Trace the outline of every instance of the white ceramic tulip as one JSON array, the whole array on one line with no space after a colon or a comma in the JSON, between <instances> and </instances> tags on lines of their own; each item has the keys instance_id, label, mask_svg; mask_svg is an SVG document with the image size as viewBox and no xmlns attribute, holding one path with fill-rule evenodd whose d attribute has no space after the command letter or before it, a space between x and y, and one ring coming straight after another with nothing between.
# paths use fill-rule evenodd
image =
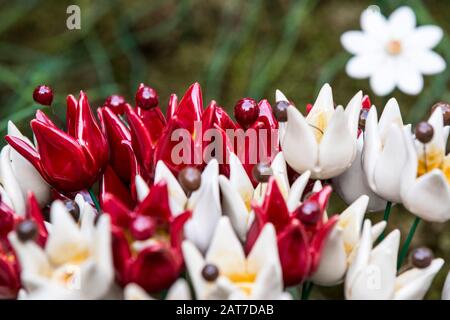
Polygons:
<instances>
[{"instance_id":1,"label":"white ceramic tulip","mask_svg":"<svg viewBox=\"0 0 450 320\"><path fill-rule=\"evenodd\" d=\"M203 170L201 177L201 184L200 188L192 193L189 198L187 197L178 181L164 163L160 160L157 164L155 172L155 183L163 180L167 183L169 195L169 202L173 215L176 216L188 209L192 211L192 217L186 222L184 230L186 238L192 241L204 252L208 247L218 221L222 213L220 200L219 181L219 167L216 159L212 159ZM140 176L136 176L136 185L138 197L142 200L148 194L149 188Z\"/></svg>"},{"instance_id":2,"label":"white ceramic tulip","mask_svg":"<svg viewBox=\"0 0 450 320\"><path fill-rule=\"evenodd\" d=\"M386 205L386 201L378 196L369 186L362 164L362 154L364 143L364 135L360 134L357 141L357 154L355 159L351 166L343 173L332 180L334 189L347 204L351 204L362 195L367 195L369 199L367 210L371 212L377 212L385 209Z\"/></svg>"},{"instance_id":3,"label":"white ceramic tulip","mask_svg":"<svg viewBox=\"0 0 450 320\"><path fill-rule=\"evenodd\" d=\"M362 91L358 92L350 101L345 109L341 106L334 107L331 87L326 83L320 91L318 97L308 115L304 117L294 106L290 105L287 110L287 120L285 132L281 144L286 161L297 173L302 173L308 170L311 171L311 177L315 179L328 179L339 175L349 168L356 156L357 150L357 134L359 113L362 106Z\"/></svg>"},{"instance_id":4,"label":"white ceramic tulip","mask_svg":"<svg viewBox=\"0 0 450 320\"><path fill-rule=\"evenodd\" d=\"M195 291L197 299L291 299L290 294L283 292L282 273L278 255L278 251L274 226L268 223L263 229L259 237L255 243L250 253L246 256L239 240L234 232L228 217L222 217L219 222L210 246L204 258L193 242L186 240L183 244L183 253L187 269ZM206 281L201 274L205 264L213 264L218 268L219 272L218 278L214 281Z\"/></svg>"},{"instance_id":5,"label":"white ceramic tulip","mask_svg":"<svg viewBox=\"0 0 450 320\"><path fill-rule=\"evenodd\" d=\"M0 155L0 192L2 196L2 200L14 210L18 215L24 215L26 210L26 201L28 192L33 192L37 200L41 206L46 205L50 199L50 187L43 179L39 173L30 162L23 157L8 145L2 148ZM13 123L9 120L8 125L8 135L14 136L20 138L33 146L31 142L27 137L23 136Z\"/></svg>"},{"instance_id":6,"label":"white ceramic tulip","mask_svg":"<svg viewBox=\"0 0 450 320\"><path fill-rule=\"evenodd\" d=\"M184 279L180 278L170 287L164 300L190 300L192 299L188 283ZM157 300L147 293L143 288L138 285L134 283L129 283L124 289L124 296L125 300Z\"/></svg>"},{"instance_id":7,"label":"white ceramic tulip","mask_svg":"<svg viewBox=\"0 0 450 320\"><path fill-rule=\"evenodd\" d=\"M433 260L429 266L421 269L414 267L397 276L397 258L400 239L400 232L396 229L388 235L377 246L373 248L372 226L370 220L365 220L360 243L353 260L347 272L345 280L345 293L346 299L359 300L383 299L410 300L418 300L423 299L431 284L436 274L440 270L444 263L443 259L437 258Z\"/></svg>"},{"instance_id":8,"label":"white ceramic tulip","mask_svg":"<svg viewBox=\"0 0 450 320\"><path fill-rule=\"evenodd\" d=\"M403 121L397 101L392 97L386 105L378 123L376 107L372 106L366 120L363 153L363 167L367 180L369 186L378 196L388 201L395 203L401 203L401 186L402 172L407 160L407 153L405 141L403 134Z\"/></svg>"},{"instance_id":9,"label":"white ceramic tulip","mask_svg":"<svg viewBox=\"0 0 450 320\"><path fill-rule=\"evenodd\" d=\"M253 220L254 216L251 206L252 200L260 204L263 199L266 191L267 183L259 183L255 189L252 183L239 159L234 153L229 153L229 159L230 175L229 179L223 175L219 176L219 184L222 196L222 204L223 214L228 216L241 241L245 241L247 232ZM283 195L287 199L290 189L287 174L287 167L282 152L278 152L271 164L273 174Z\"/></svg>"},{"instance_id":10,"label":"white ceramic tulip","mask_svg":"<svg viewBox=\"0 0 450 320\"><path fill-rule=\"evenodd\" d=\"M14 231L9 234L9 239L17 255L22 269L21 276L22 283L27 293L24 298L31 299L99 299L104 297L108 294L114 283L114 270L112 258L110 221L108 215L102 215L95 224L95 216L94 209L87 203L80 205L81 215L80 226L75 221L61 201L57 200L52 204L50 213L52 226L44 249L32 241L21 242ZM76 202L81 203L81 197Z\"/></svg>"},{"instance_id":11,"label":"white ceramic tulip","mask_svg":"<svg viewBox=\"0 0 450 320\"><path fill-rule=\"evenodd\" d=\"M433 127L434 133L432 140L425 145L415 139L409 130L404 130L405 143L407 147L407 161L404 169L402 173L401 190L402 201L405 207L411 212L417 216L425 220L435 222L444 222L450 220L450 155L445 155L449 128L443 126L443 116L440 108L437 108L427 122Z\"/></svg>"},{"instance_id":12,"label":"white ceramic tulip","mask_svg":"<svg viewBox=\"0 0 450 320\"><path fill-rule=\"evenodd\" d=\"M326 241L322 254L318 270L314 274L310 280L322 286L330 286L338 284L342 282L349 265L351 264L360 241L361 235L362 224L366 210L367 205L369 200L367 196L363 195L354 202L344 211L339 215L339 219L333 230ZM378 238L386 226L386 222L382 221L372 227L371 234L373 242Z\"/></svg>"}]
</instances>

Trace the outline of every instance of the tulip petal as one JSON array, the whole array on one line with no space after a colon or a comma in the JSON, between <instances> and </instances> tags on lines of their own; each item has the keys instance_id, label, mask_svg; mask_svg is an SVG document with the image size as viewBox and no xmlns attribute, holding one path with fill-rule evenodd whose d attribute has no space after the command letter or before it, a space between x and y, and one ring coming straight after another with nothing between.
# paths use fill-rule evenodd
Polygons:
<instances>
[{"instance_id":1,"label":"tulip petal","mask_svg":"<svg viewBox=\"0 0 450 320\"><path fill-rule=\"evenodd\" d=\"M170 206L173 214L176 215L184 211L184 208L187 201L187 198L185 193L180 185L177 180L172 173L164 163L163 161L158 161L156 167L155 171L154 184L164 180L167 184L169 192L169 196Z\"/></svg>"},{"instance_id":2,"label":"tulip petal","mask_svg":"<svg viewBox=\"0 0 450 320\"><path fill-rule=\"evenodd\" d=\"M247 224L249 216L248 210L241 196L236 189L232 186L230 181L224 176L219 176L219 185L221 190L222 200L222 210L223 214L229 217L232 224L236 232L241 240L245 240L247 232Z\"/></svg>"},{"instance_id":3,"label":"tulip petal","mask_svg":"<svg viewBox=\"0 0 450 320\"><path fill-rule=\"evenodd\" d=\"M230 222L227 217L222 217L218 223L213 237L210 246L207 251L205 260L209 263L215 264L218 268L220 272L226 274L241 273L246 270L246 260L244 252L240 243L233 230Z\"/></svg>"},{"instance_id":4,"label":"tulip petal","mask_svg":"<svg viewBox=\"0 0 450 320\"><path fill-rule=\"evenodd\" d=\"M291 212L295 210L298 206L300 204L303 193L308 182L311 174L312 173L308 170L298 177L292 185L289 194L288 198L286 202L288 207L288 211Z\"/></svg>"},{"instance_id":5,"label":"tulip petal","mask_svg":"<svg viewBox=\"0 0 450 320\"><path fill-rule=\"evenodd\" d=\"M405 207L415 215L427 221L434 222L444 222L450 220L450 188L446 179L442 171L438 169L435 169L430 172L416 179L416 180L402 196Z\"/></svg>"},{"instance_id":6,"label":"tulip petal","mask_svg":"<svg viewBox=\"0 0 450 320\"><path fill-rule=\"evenodd\" d=\"M287 110L287 115L288 119L284 138L281 144L286 161L296 172L301 173L314 168L318 160L318 146L313 133L305 118L303 116L295 107L289 106Z\"/></svg>"},{"instance_id":7,"label":"tulip petal","mask_svg":"<svg viewBox=\"0 0 450 320\"><path fill-rule=\"evenodd\" d=\"M419 300L423 299L429 288L433 280L436 275L440 270L444 264L444 260L440 258L434 259L428 267L422 269L414 268L407 271L398 276L395 283L396 287L394 299L399 300Z\"/></svg>"},{"instance_id":8,"label":"tulip petal","mask_svg":"<svg viewBox=\"0 0 450 320\"><path fill-rule=\"evenodd\" d=\"M396 124L393 123L390 128L387 134L383 149L375 166L374 173L374 185L375 183L377 193L383 198L389 201L396 203L402 202L400 193L402 176L401 173L407 160L407 152L405 146L402 130L404 130Z\"/></svg>"},{"instance_id":9,"label":"tulip petal","mask_svg":"<svg viewBox=\"0 0 450 320\"><path fill-rule=\"evenodd\" d=\"M356 132L350 132L346 116L342 107L338 105L330 121L330 123L324 134L320 143L319 152L319 168L312 172L312 177L315 178L326 179L331 178L340 174L350 167L356 155Z\"/></svg>"}]
</instances>

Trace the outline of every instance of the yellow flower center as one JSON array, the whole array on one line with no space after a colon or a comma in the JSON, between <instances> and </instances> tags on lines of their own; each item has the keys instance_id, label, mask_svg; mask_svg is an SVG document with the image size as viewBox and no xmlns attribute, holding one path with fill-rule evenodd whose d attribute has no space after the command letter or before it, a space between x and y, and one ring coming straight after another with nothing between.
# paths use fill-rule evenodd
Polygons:
<instances>
[{"instance_id":1,"label":"yellow flower center","mask_svg":"<svg viewBox=\"0 0 450 320\"><path fill-rule=\"evenodd\" d=\"M329 123L332 114L331 112L321 111L323 110L313 113L308 120L309 127L310 126L313 130L313 132L317 142L320 143L320 142ZM315 110L311 110L312 113Z\"/></svg>"},{"instance_id":2,"label":"yellow flower center","mask_svg":"<svg viewBox=\"0 0 450 320\"><path fill-rule=\"evenodd\" d=\"M391 42L390 40L386 46L386 51L391 55L397 55L401 53L402 49L402 45L400 41L396 40L392 40Z\"/></svg>"},{"instance_id":3,"label":"yellow flower center","mask_svg":"<svg viewBox=\"0 0 450 320\"><path fill-rule=\"evenodd\" d=\"M253 286L256 279L256 273L245 272L242 272L238 273L233 273L225 274L226 277L241 290L248 296L250 296L252 291Z\"/></svg>"},{"instance_id":4,"label":"yellow flower center","mask_svg":"<svg viewBox=\"0 0 450 320\"><path fill-rule=\"evenodd\" d=\"M427 146L426 150L418 157L418 161L417 176L419 177L435 169L441 170L444 174L448 183L450 184L450 154L445 157L444 151L432 146Z\"/></svg>"}]
</instances>

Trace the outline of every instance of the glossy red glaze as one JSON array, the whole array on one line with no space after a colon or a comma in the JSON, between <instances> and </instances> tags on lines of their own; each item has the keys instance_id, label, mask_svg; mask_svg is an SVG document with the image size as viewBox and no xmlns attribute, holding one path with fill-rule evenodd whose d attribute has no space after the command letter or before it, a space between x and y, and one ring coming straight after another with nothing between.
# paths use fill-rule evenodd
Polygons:
<instances>
[{"instance_id":1,"label":"glossy red glaze","mask_svg":"<svg viewBox=\"0 0 450 320\"><path fill-rule=\"evenodd\" d=\"M306 224L299 219L297 213L298 208L292 212L289 212L279 188L276 180L272 177L269 182L267 193L265 198L261 206L255 205L252 206L255 213L255 219L249 230L247 235L246 252L250 251L265 224L269 222L273 224L276 230L279 254L283 272L283 278L285 286L295 285L302 282L314 273L317 269L324 244L337 221L337 216L333 216L326 222L321 219ZM327 186L320 191L311 195L305 202L311 201L316 203L319 210L320 217L323 217L328 200L331 193L331 187Z\"/></svg>"},{"instance_id":2,"label":"glossy red glaze","mask_svg":"<svg viewBox=\"0 0 450 320\"><path fill-rule=\"evenodd\" d=\"M123 114L125 109L126 101L124 97L119 95L110 95L106 100L104 104L104 107L108 107L115 114Z\"/></svg>"},{"instance_id":3,"label":"glossy red glaze","mask_svg":"<svg viewBox=\"0 0 450 320\"><path fill-rule=\"evenodd\" d=\"M250 98L241 98L236 104L234 108L234 115L236 120L240 126L246 129L255 122L258 117L259 113L259 108L257 103L254 99Z\"/></svg>"},{"instance_id":4,"label":"glossy red glaze","mask_svg":"<svg viewBox=\"0 0 450 320\"><path fill-rule=\"evenodd\" d=\"M149 109L154 108L158 106L159 100L156 90L152 88L141 83L139 86L135 96L136 106L140 108L148 110Z\"/></svg>"},{"instance_id":5,"label":"glossy red glaze","mask_svg":"<svg viewBox=\"0 0 450 320\"><path fill-rule=\"evenodd\" d=\"M134 208L130 209L112 194L106 193L103 198L102 209L111 216L113 241L113 254L118 282L122 285L135 282L149 292L158 292L168 288L179 276L184 267L181 250L181 244L183 237L183 226L192 213L188 211L174 217L170 211L168 190L165 182L161 182L152 186L147 197ZM136 251L131 247L135 241L144 241L148 239L153 239L141 251Z\"/></svg>"},{"instance_id":6,"label":"glossy red glaze","mask_svg":"<svg viewBox=\"0 0 450 320\"><path fill-rule=\"evenodd\" d=\"M35 119L31 121L31 126L35 136L37 144L36 148L32 147L25 141L19 138L11 136L6 136L7 142L18 152L33 164L47 182L58 190L65 192L74 192L91 187L99 178L107 165L108 157L108 147L107 142L94 117L85 94L81 90L78 102L71 95L67 99L67 133L60 130L55 125L42 111L38 110Z\"/></svg>"},{"instance_id":7,"label":"glossy red glaze","mask_svg":"<svg viewBox=\"0 0 450 320\"><path fill-rule=\"evenodd\" d=\"M42 105L50 106L52 104L53 98L53 93L52 89L48 86L44 85L39 85L34 89L33 93L33 97L34 101Z\"/></svg>"}]
</instances>

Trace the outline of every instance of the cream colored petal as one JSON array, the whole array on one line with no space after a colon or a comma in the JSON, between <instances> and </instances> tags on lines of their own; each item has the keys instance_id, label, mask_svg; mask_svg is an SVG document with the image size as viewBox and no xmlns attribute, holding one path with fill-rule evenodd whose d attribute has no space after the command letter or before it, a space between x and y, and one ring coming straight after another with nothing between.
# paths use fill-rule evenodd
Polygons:
<instances>
[{"instance_id":1,"label":"cream colored petal","mask_svg":"<svg viewBox=\"0 0 450 320\"><path fill-rule=\"evenodd\" d=\"M192 194L188 202L188 206L192 211L192 216L185 225L184 229L186 238L194 242L199 249L203 252L205 252L209 245L215 229L222 213L221 209L219 188L218 179L218 172L219 172L217 160L214 159L209 162L202 175L202 180L200 188Z\"/></svg>"},{"instance_id":2,"label":"cream colored petal","mask_svg":"<svg viewBox=\"0 0 450 320\"><path fill-rule=\"evenodd\" d=\"M12 201L9 197L4 188L0 185L0 194L2 202L8 206L8 207L13 208L13 204Z\"/></svg>"},{"instance_id":3,"label":"cream colored petal","mask_svg":"<svg viewBox=\"0 0 450 320\"><path fill-rule=\"evenodd\" d=\"M343 237L343 230L336 226L329 236L322 252L319 266L317 271L313 275L310 280L318 285L327 286L332 286L338 284L343 280L347 267L347 255L346 255Z\"/></svg>"},{"instance_id":4,"label":"cream colored petal","mask_svg":"<svg viewBox=\"0 0 450 320\"><path fill-rule=\"evenodd\" d=\"M211 241L211 244L207 252L205 260L209 263L213 263L219 268L219 272L223 274L234 273L241 273L245 271L245 263L246 261L244 252L242 246L233 230L229 220L227 217L222 217L217 225L214 235Z\"/></svg>"},{"instance_id":5,"label":"cream colored petal","mask_svg":"<svg viewBox=\"0 0 450 320\"><path fill-rule=\"evenodd\" d=\"M309 170L301 174L295 181L292 185L289 194L287 202L287 205L290 212L294 211L298 206L300 204L303 193L306 186L309 180L311 174Z\"/></svg>"},{"instance_id":6,"label":"cream colored petal","mask_svg":"<svg viewBox=\"0 0 450 320\"><path fill-rule=\"evenodd\" d=\"M440 108L436 108L436 109L429 118L428 123L431 124L434 130L433 137L431 141L427 144L427 146L431 145L436 147L439 150L445 150L446 145L445 144L443 118L443 114Z\"/></svg>"},{"instance_id":7,"label":"cream colored petal","mask_svg":"<svg viewBox=\"0 0 450 320\"><path fill-rule=\"evenodd\" d=\"M164 163L162 160L158 161L156 166L155 173L154 183L157 183L163 180L167 183L169 194L169 201L171 209L173 215L177 215L183 212L187 199L186 195L177 180L172 173Z\"/></svg>"},{"instance_id":8,"label":"cream colored petal","mask_svg":"<svg viewBox=\"0 0 450 320\"><path fill-rule=\"evenodd\" d=\"M404 167L402 171L401 190L401 195L402 201L404 204L405 199L408 195L410 189L415 183L417 175L418 160L416 150L414 144L413 137L411 133L411 130L409 126L405 126L403 130L403 134L406 151L406 156L407 154L406 161Z\"/></svg>"},{"instance_id":9,"label":"cream colored petal","mask_svg":"<svg viewBox=\"0 0 450 320\"><path fill-rule=\"evenodd\" d=\"M278 89L276 89L275 98L276 102L284 101L289 102L285 95L284 96L283 92Z\"/></svg>"},{"instance_id":10,"label":"cream colored petal","mask_svg":"<svg viewBox=\"0 0 450 320\"><path fill-rule=\"evenodd\" d=\"M52 268L43 249L34 242L32 241L23 242L18 239L15 232L11 232L8 236L9 241L13 247L19 261L21 268L21 277L23 285L28 290L34 291L48 282L48 277L50 277L52 272Z\"/></svg>"},{"instance_id":11,"label":"cream colored petal","mask_svg":"<svg viewBox=\"0 0 450 320\"><path fill-rule=\"evenodd\" d=\"M314 118L318 113L323 112L326 114L328 113L332 114L334 111L334 105L332 91L331 86L327 83L325 83L320 90L315 102L312 108L308 114L306 118L308 120Z\"/></svg>"},{"instance_id":12,"label":"cream colored petal","mask_svg":"<svg viewBox=\"0 0 450 320\"><path fill-rule=\"evenodd\" d=\"M371 232L372 242L374 243L379 237L385 229L387 224L386 221L380 221L380 222L376 224L372 227Z\"/></svg>"},{"instance_id":13,"label":"cream colored petal","mask_svg":"<svg viewBox=\"0 0 450 320\"><path fill-rule=\"evenodd\" d=\"M363 95L362 91L358 91L352 98L349 102L345 109L345 113L347 117L348 124L350 132L354 132L356 137L357 130L358 132L358 127L360 111L362 107L362 101Z\"/></svg>"},{"instance_id":14,"label":"cream colored petal","mask_svg":"<svg viewBox=\"0 0 450 320\"><path fill-rule=\"evenodd\" d=\"M239 237L243 242L246 237L249 214L248 209L246 205L237 190L233 188L229 180L225 176L220 176L219 181L222 197L222 210L223 214L229 217L231 222Z\"/></svg>"},{"instance_id":15,"label":"cream colored petal","mask_svg":"<svg viewBox=\"0 0 450 320\"><path fill-rule=\"evenodd\" d=\"M140 175L136 175L135 180L136 189L138 201L141 202L146 198L150 191L150 189L146 182L144 180Z\"/></svg>"},{"instance_id":16,"label":"cream colored petal","mask_svg":"<svg viewBox=\"0 0 450 320\"><path fill-rule=\"evenodd\" d=\"M364 137L364 143L362 157L362 161L363 169L366 175L367 181L370 187L373 191L377 192L376 187L374 180L374 174L375 168L378 158L381 154L382 148L381 140L378 129L377 110L373 105L370 109L366 119Z\"/></svg>"},{"instance_id":17,"label":"cream colored petal","mask_svg":"<svg viewBox=\"0 0 450 320\"><path fill-rule=\"evenodd\" d=\"M423 299L429 288L434 278L444 264L444 259L438 258L433 260L431 264L427 267L422 269L414 268L407 271L403 273L397 277L396 281L395 300L419 300Z\"/></svg>"},{"instance_id":18,"label":"cream colored petal","mask_svg":"<svg viewBox=\"0 0 450 320\"><path fill-rule=\"evenodd\" d=\"M362 234L359 245L357 249L354 257L350 265L349 265L345 280L345 295L347 299L352 296L352 289L357 277L365 270L369 263L370 255L372 249L371 228L371 221L367 219L364 222Z\"/></svg>"},{"instance_id":19,"label":"cream colored petal","mask_svg":"<svg viewBox=\"0 0 450 320\"><path fill-rule=\"evenodd\" d=\"M254 273L258 273L267 265L272 265L274 268L271 276L275 278L280 277L276 280L282 281L281 267L279 259L276 235L274 226L270 223L267 223L264 227L260 234L247 258L247 267L249 272Z\"/></svg>"},{"instance_id":20,"label":"cream colored petal","mask_svg":"<svg viewBox=\"0 0 450 320\"><path fill-rule=\"evenodd\" d=\"M280 299L282 292L283 288L282 275L276 271L278 267L272 263L267 263L264 267L258 274L254 283L251 295L251 299L260 300L273 300Z\"/></svg>"},{"instance_id":21,"label":"cream colored petal","mask_svg":"<svg viewBox=\"0 0 450 320\"><path fill-rule=\"evenodd\" d=\"M450 189L447 181L442 171L438 169L435 169L430 172L416 179L405 194L403 194L403 204L408 210L417 216L427 221L434 222L447 222L450 218Z\"/></svg>"},{"instance_id":22,"label":"cream colored petal","mask_svg":"<svg viewBox=\"0 0 450 320\"><path fill-rule=\"evenodd\" d=\"M353 203L345 210L339 215L338 227L343 230L342 236L344 240L348 245L355 246L358 244L361 234L362 224L368 203L369 199L367 195L362 195Z\"/></svg>"},{"instance_id":23,"label":"cream colored petal","mask_svg":"<svg viewBox=\"0 0 450 320\"><path fill-rule=\"evenodd\" d=\"M323 179L327 179L332 178L342 173L350 167L356 155L356 132L350 132L345 114L342 106L338 106L330 120L330 123L324 134L319 147L319 171L312 171L312 178Z\"/></svg>"},{"instance_id":24,"label":"cream colored petal","mask_svg":"<svg viewBox=\"0 0 450 320\"><path fill-rule=\"evenodd\" d=\"M189 286L187 282L187 281L182 278L180 278L171 286L167 294L166 299L167 300L192 300L192 298Z\"/></svg>"},{"instance_id":25,"label":"cream colored petal","mask_svg":"<svg viewBox=\"0 0 450 320\"><path fill-rule=\"evenodd\" d=\"M108 283L112 283L114 279L114 269L112 251L111 226L110 219L109 215L102 214L99 218L97 222L94 241L94 248L93 255L96 263L96 267L101 274L102 278L102 282Z\"/></svg>"},{"instance_id":26,"label":"cream colored petal","mask_svg":"<svg viewBox=\"0 0 450 320\"><path fill-rule=\"evenodd\" d=\"M398 125L401 127L403 126L403 122L399 106L397 100L394 98L390 98L387 103L382 113L379 121L378 128L381 138L383 142L390 128L393 123Z\"/></svg>"},{"instance_id":27,"label":"cream colored petal","mask_svg":"<svg viewBox=\"0 0 450 320\"><path fill-rule=\"evenodd\" d=\"M11 147L10 155L11 167L16 177L23 194L26 195L29 191L33 192L37 200L41 207L45 206L50 200L50 187L30 162L23 157ZM34 147L29 139L22 135L20 132L10 120L8 123L8 135L17 137L27 142Z\"/></svg>"},{"instance_id":28,"label":"cream colored petal","mask_svg":"<svg viewBox=\"0 0 450 320\"><path fill-rule=\"evenodd\" d=\"M288 178L286 162L284 158L283 152L279 152L275 157L273 161L272 162L271 166L273 173L273 174L284 197L287 199L289 192L290 187L289 186L289 182Z\"/></svg>"},{"instance_id":29,"label":"cream colored petal","mask_svg":"<svg viewBox=\"0 0 450 320\"><path fill-rule=\"evenodd\" d=\"M68 212L62 201L57 200L52 203L50 214L52 225L52 231L47 241L45 250L51 262L57 265L62 264L79 256L85 256L88 246L74 219Z\"/></svg>"},{"instance_id":30,"label":"cream colored petal","mask_svg":"<svg viewBox=\"0 0 450 320\"><path fill-rule=\"evenodd\" d=\"M154 298L147 294L147 293L143 288L138 285L134 283L129 283L124 289L124 299L127 300L154 300Z\"/></svg>"},{"instance_id":31,"label":"cream colored petal","mask_svg":"<svg viewBox=\"0 0 450 320\"><path fill-rule=\"evenodd\" d=\"M301 113L293 106L289 106L287 110L287 116L288 120L286 126L286 131L281 144L286 162L298 173L302 173L315 167L318 159L318 146L313 133L310 127Z\"/></svg>"},{"instance_id":32,"label":"cream colored petal","mask_svg":"<svg viewBox=\"0 0 450 320\"><path fill-rule=\"evenodd\" d=\"M8 145L2 148L0 155L0 172L1 182L3 187L12 203L14 211L18 214L24 216L26 211L26 206L25 197L20 186L16 176L15 176L11 166L10 155L11 147Z\"/></svg>"},{"instance_id":33,"label":"cream colored petal","mask_svg":"<svg viewBox=\"0 0 450 320\"><path fill-rule=\"evenodd\" d=\"M384 209L386 205L386 201L381 198L372 191L368 184L367 179L362 167L363 136L361 133L357 141L357 154L350 168L340 175L332 179L334 189L347 204L350 204L360 197L361 195L365 195L369 196L368 211L380 211Z\"/></svg>"},{"instance_id":34,"label":"cream colored petal","mask_svg":"<svg viewBox=\"0 0 450 320\"><path fill-rule=\"evenodd\" d=\"M202 255L192 242L185 240L182 245L182 250L185 264L194 289L196 294L197 299L205 299L207 292L208 287L207 283L204 279L201 274L203 268L205 264L205 261Z\"/></svg>"},{"instance_id":35,"label":"cream colored petal","mask_svg":"<svg viewBox=\"0 0 450 320\"><path fill-rule=\"evenodd\" d=\"M236 190L244 201L250 200L253 196L254 189L252 183L245 170L240 160L233 152L229 154L230 177L229 181L230 181L232 188Z\"/></svg>"},{"instance_id":36,"label":"cream colored petal","mask_svg":"<svg viewBox=\"0 0 450 320\"><path fill-rule=\"evenodd\" d=\"M447 275L444 285L442 293L442 300L450 300L450 271Z\"/></svg>"},{"instance_id":37,"label":"cream colored petal","mask_svg":"<svg viewBox=\"0 0 450 320\"><path fill-rule=\"evenodd\" d=\"M401 190L402 170L404 169L407 158L407 152L403 134L403 129L396 124L392 123L387 134L383 150L379 156L374 171L374 181L378 195L387 200L396 203L401 203Z\"/></svg>"}]
</instances>

